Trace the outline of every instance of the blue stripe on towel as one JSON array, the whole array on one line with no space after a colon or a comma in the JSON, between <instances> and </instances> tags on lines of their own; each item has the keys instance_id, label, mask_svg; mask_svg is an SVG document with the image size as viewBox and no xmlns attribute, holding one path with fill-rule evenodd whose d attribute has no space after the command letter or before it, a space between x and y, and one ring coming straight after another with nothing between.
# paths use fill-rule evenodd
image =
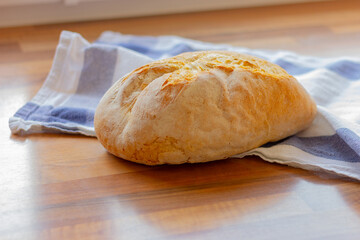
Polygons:
<instances>
[{"instance_id":1,"label":"blue stripe on towel","mask_svg":"<svg viewBox=\"0 0 360 240\"><path fill-rule=\"evenodd\" d=\"M77 89L76 94L87 95L94 97L101 97L107 90L111 86L116 63L117 59L117 48L110 46L94 46L88 47L85 51L84 62L80 77L79 82Z\"/></svg>"},{"instance_id":2,"label":"blue stripe on towel","mask_svg":"<svg viewBox=\"0 0 360 240\"><path fill-rule=\"evenodd\" d=\"M346 128L340 128L336 130L336 131L339 136L353 151L357 153L358 156L360 156L360 137L350 130Z\"/></svg>"},{"instance_id":3,"label":"blue stripe on towel","mask_svg":"<svg viewBox=\"0 0 360 240\"><path fill-rule=\"evenodd\" d=\"M296 62L291 61L287 59L279 58L273 62L277 64L286 70L289 74L294 75L299 75L307 73L320 68L325 68L349 80L359 80L360 78L360 63L354 62L355 61L344 60L340 60L326 64L318 64L313 67L308 67Z\"/></svg>"},{"instance_id":4,"label":"blue stripe on towel","mask_svg":"<svg viewBox=\"0 0 360 240\"><path fill-rule=\"evenodd\" d=\"M286 70L289 74L294 75L299 75L307 73L315 69L312 67L306 67L297 65L297 64L285 59L280 58L275 60L274 63L280 66Z\"/></svg>"},{"instance_id":5,"label":"blue stripe on towel","mask_svg":"<svg viewBox=\"0 0 360 240\"><path fill-rule=\"evenodd\" d=\"M79 80L78 86L75 94L70 97L63 106L80 107L95 108L101 98L107 90L112 84L113 77L117 60L117 48L113 46L92 46L85 49L84 61L83 66Z\"/></svg>"},{"instance_id":6,"label":"blue stripe on towel","mask_svg":"<svg viewBox=\"0 0 360 240\"><path fill-rule=\"evenodd\" d=\"M277 142L268 143L262 146L263 147L267 148L271 147L275 145L290 145L300 149L303 151L319 157L335 160L338 160L348 162L360 162L360 138L354 133L350 130L345 128L341 128L336 131L337 133L333 135L329 136L305 137L301 137L293 136Z\"/></svg>"},{"instance_id":7,"label":"blue stripe on towel","mask_svg":"<svg viewBox=\"0 0 360 240\"><path fill-rule=\"evenodd\" d=\"M54 122L63 123L73 123L91 127L93 126L94 115L94 111L89 109L82 108L64 107L54 107L49 105L41 106L34 103L29 102L14 115L25 120L36 121L47 123L56 123Z\"/></svg>"},{"instance_id":8,"label":"blue stripe on towel","mask_svg":"<svg viewBox=\"0 0 360 240\"><path fill-rule=\"evenodd\" d=\"M360 79L360 63L358 63L353 61L345 60L341 60L327 65L326 68L350 80L356 80Z\"/></svg>"}]
</instances>

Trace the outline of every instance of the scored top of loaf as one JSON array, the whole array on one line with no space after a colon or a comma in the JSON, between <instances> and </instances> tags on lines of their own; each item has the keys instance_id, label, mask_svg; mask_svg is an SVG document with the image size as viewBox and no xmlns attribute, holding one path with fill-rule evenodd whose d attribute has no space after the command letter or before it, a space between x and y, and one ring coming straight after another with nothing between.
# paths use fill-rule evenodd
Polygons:
<instances>
[{"instance_id":1,"label":"scored top of loaf","mask_svg":"<svg viewBox=\"0 0 360 240\"><path fill-rule=\"evenodd\" d=\"M136 73L137 78L145 81L140 89L143 89L153 80L165 74L169 73L169 75L164 83L164 86L172 85L180 83L189 83L196 79L196 77L200 72L209 71L213 69L220 69L226 72L230 72L237 69L241 69L248 70L257 74L266 75L273 78L286 77L290 77L290 75L283 69L277 65L256 57L244 54L225 51L204 51L200 52L189 52L181 54L169 59L159 60L143 66L133 71L132 73ZM124 82L127 78L126 76L123 80Z\"/></svg>"}]
</instances>

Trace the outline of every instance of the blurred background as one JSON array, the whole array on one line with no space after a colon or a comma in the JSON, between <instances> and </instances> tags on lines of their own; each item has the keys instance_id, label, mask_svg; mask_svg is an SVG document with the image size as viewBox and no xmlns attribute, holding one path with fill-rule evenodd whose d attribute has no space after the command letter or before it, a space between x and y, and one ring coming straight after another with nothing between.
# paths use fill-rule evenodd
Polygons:
<instances>
[{"instance_id":1,"label":"blurred background","mask_svg":"<svg viewBox=\"0 0 360 240\"><path fill-rule=\"evenodd\" d=\"M239 8L285 4L290 4L308 2L319 2L319 0L219 0L127 0L0 0L0 27L18 26L22 25L54 23L74 21L79 21L105 19L124 17L132 17L189 12Z\"/></svg>"}]
</instances>

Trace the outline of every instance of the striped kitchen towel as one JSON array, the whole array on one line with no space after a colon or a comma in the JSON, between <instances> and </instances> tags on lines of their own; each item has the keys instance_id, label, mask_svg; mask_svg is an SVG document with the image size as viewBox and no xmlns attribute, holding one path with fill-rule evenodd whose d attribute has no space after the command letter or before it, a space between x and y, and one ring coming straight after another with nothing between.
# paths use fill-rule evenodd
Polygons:
<instances>
[{"instance_id":1,"label":"striped kitchen towel","mask_svg":"<svg viewBox=\"0 0 360 240\"><path fill-rule=\"evenodd\" d=\"M318 105L318 114L312 125L307 129L295 135L274 143L270 143L242 154L234 156L239 158L249 155L256 155L267 161L279 163L311 170L319 170L330 172L360 180L360 59L347 57L333 58L320 58L301 56L290 52L282 51L273 52L269 51L253 50L225 45L206 43L173 36L162 36L158 37L126 35L112 32L104 32L95 43L90 43L76 33L64 31L61 35L51 70L42 87L33 99L18 110L8 123L13 134L19 134L42 133L46 132L83 134L89 136L95 136L93 125L94 110L102 96L111 85L122 76L134 69L151 61L176 55L182 52L200 50L229 50L253 55L266 59L279 65L296 77L312 96Z\"/></svg>"}]
</instances>

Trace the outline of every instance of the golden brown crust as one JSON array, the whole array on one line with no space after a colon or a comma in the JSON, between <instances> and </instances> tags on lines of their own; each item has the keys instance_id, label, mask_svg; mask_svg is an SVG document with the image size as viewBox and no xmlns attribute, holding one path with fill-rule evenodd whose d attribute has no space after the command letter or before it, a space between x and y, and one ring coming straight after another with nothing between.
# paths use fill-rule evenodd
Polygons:
<instances>
[{"instance_id":1,"label":"golden brown crust","mask_svg":"<svg viewBox=\"0 0 360 240\"><path fill-rule=\"evenodd\" d=\"M137 69L121 79L111 87L100 102L95 115L95 130L99 140L109 152L119 157L132 161L150 165L165 164L177 164L187 162L203 162L226 158L255 148L267 142L280 140L309 126L316 114L316 105L300 84L282 68L259 58L237 53L222 51L205 51L180 54L175 57L153 62Z\"/></svg>"}]
</instances>

